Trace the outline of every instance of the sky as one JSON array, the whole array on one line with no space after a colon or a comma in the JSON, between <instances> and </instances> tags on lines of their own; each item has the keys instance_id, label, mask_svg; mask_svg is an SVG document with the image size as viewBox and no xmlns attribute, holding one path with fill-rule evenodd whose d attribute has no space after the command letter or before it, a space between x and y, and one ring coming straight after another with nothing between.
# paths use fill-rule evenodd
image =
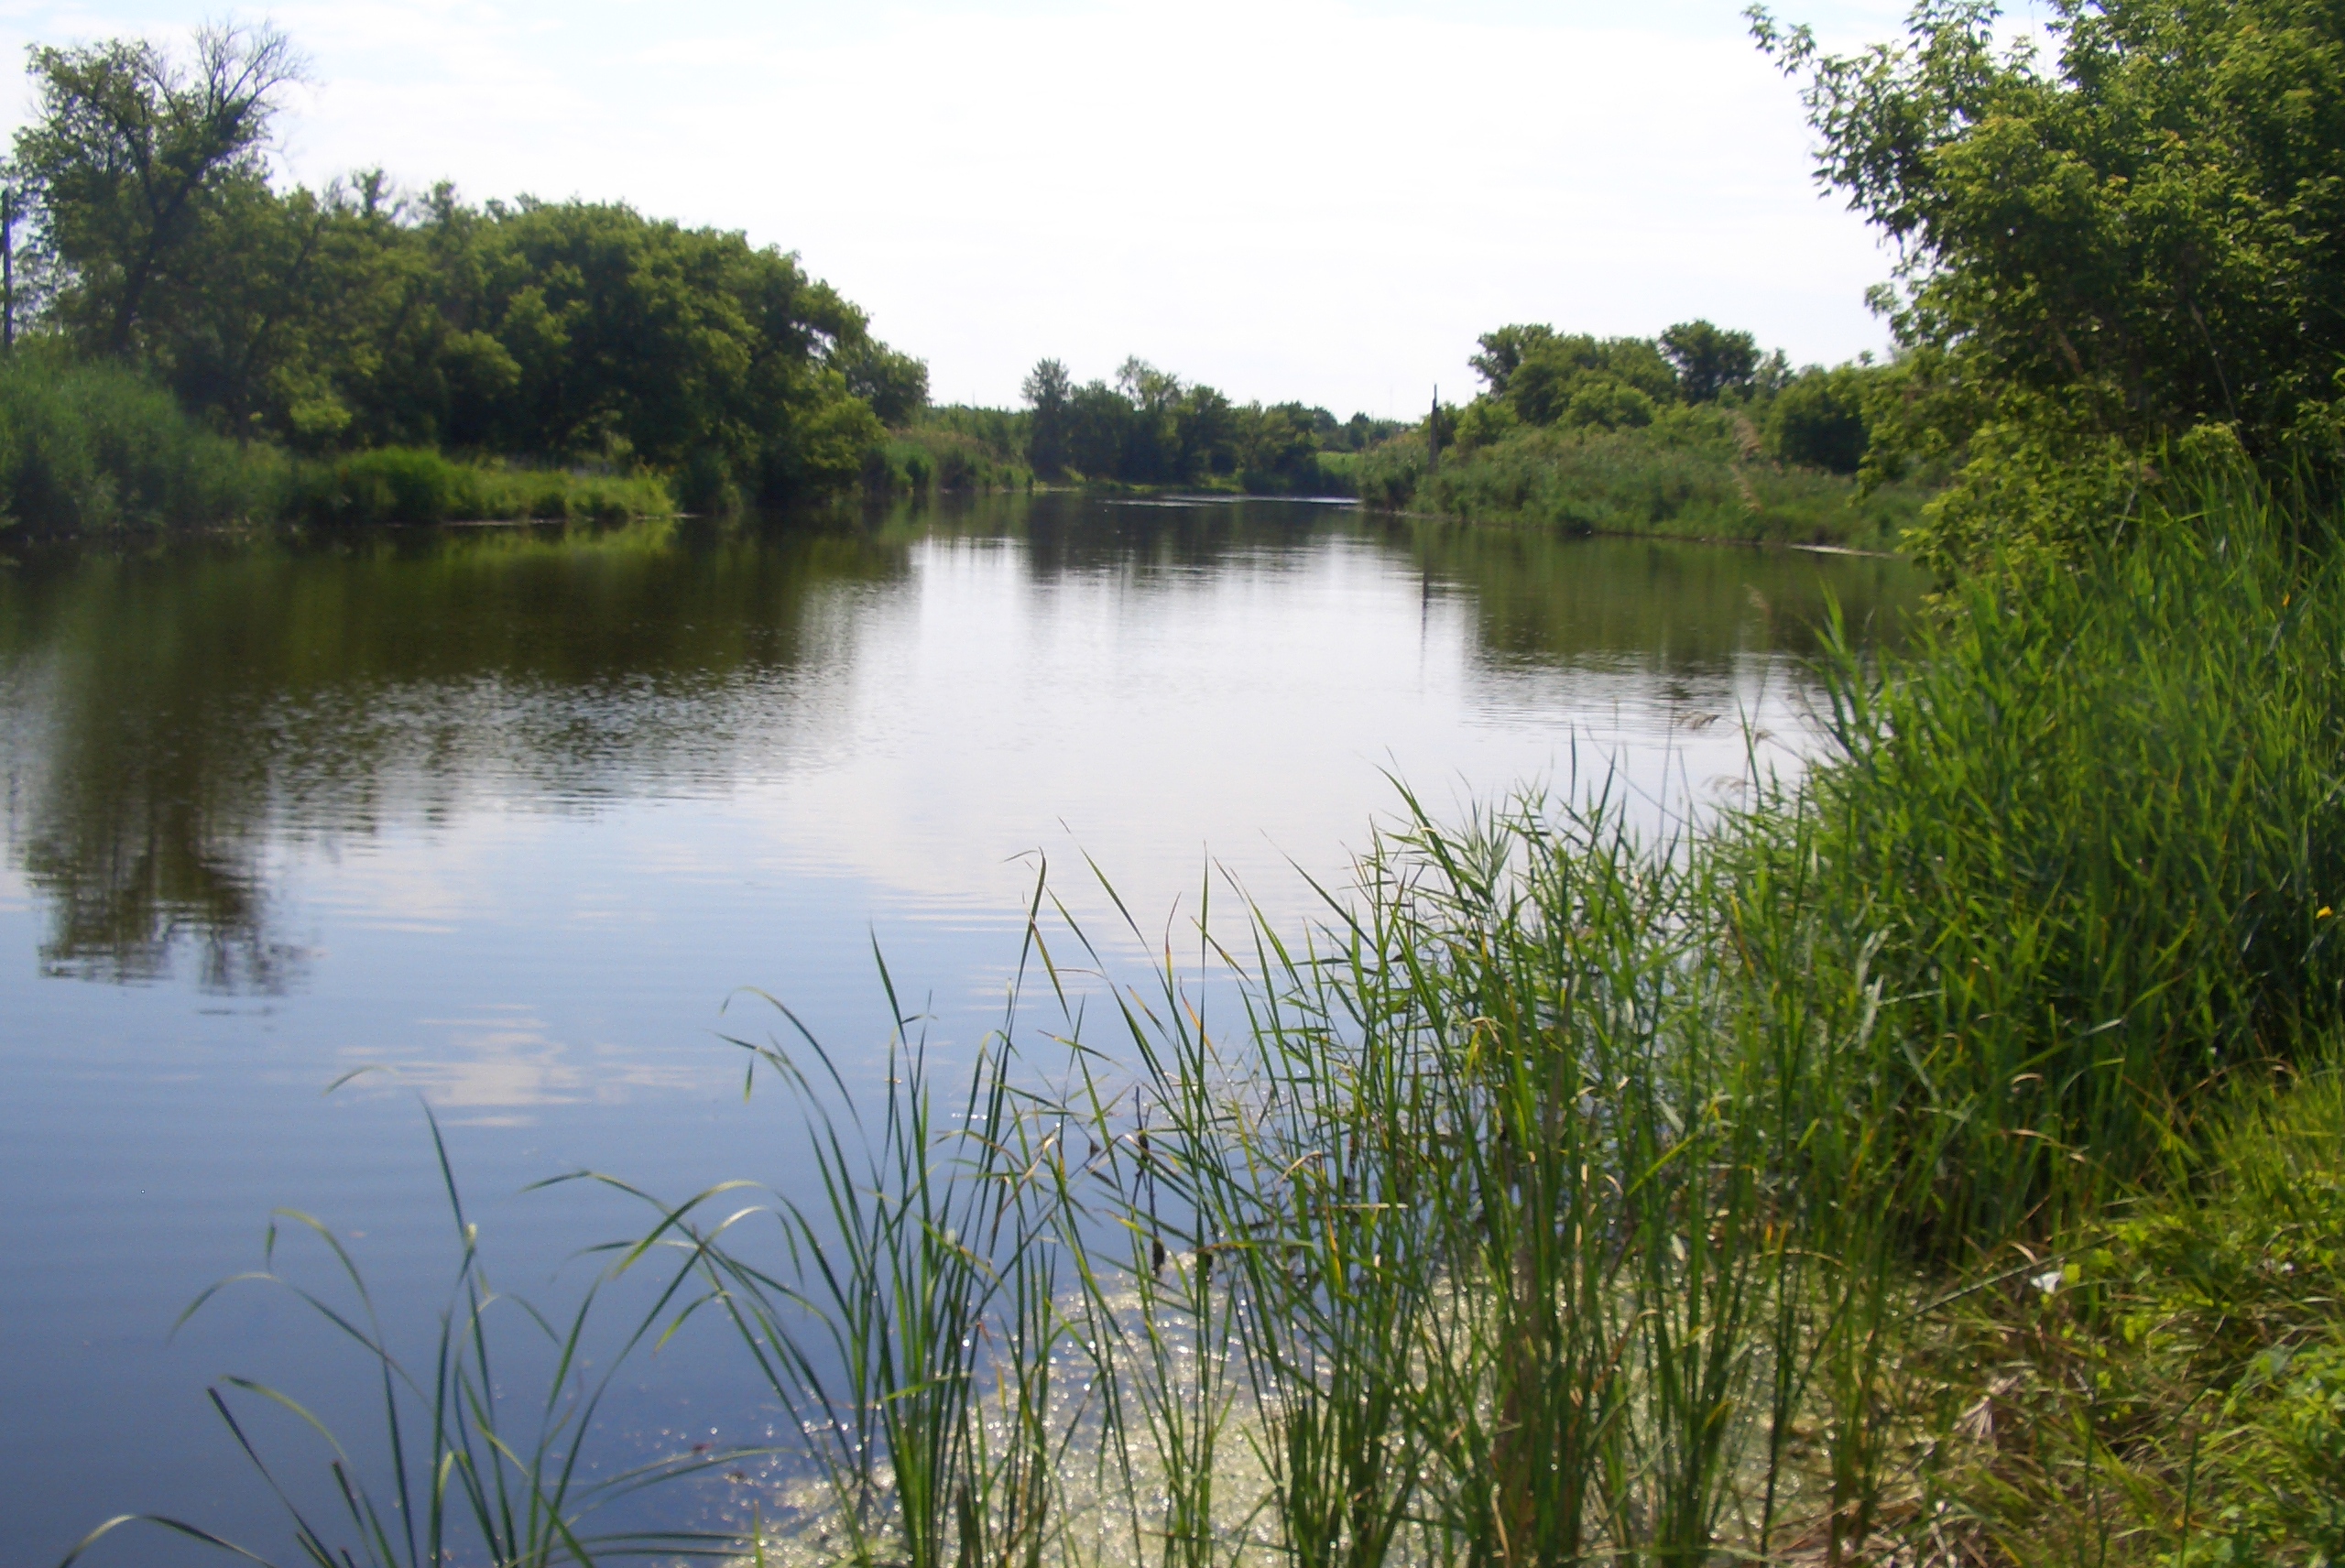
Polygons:
<instances>
[{"instance_id":1,"label":"sky","mask_svg":"<svg viewBox=\"0 0 2345 1568\"><path fill-rule=\"evenodd\" d=\"M0 0L0 43L9 50L139 34L174 44L202 20L271 21L289 33L310 66L278 125L285 172L310 184L375 165L414 190L447 179L471 200L518 195L627 201L648 214L726 229L791 252L869 313L877 335L928 362L933 399L1012 405L1034 361L1055 356L1079 378L1107 377L1130 354L1233 396L1399 418L1471 394L1476 335L1510 321L1642 336L1696 316L1750 331L1798 363L1837 363L1887 342L1862 293L1890 275L1893 258L1839 199L1818 191L1798 93L1751 45L1736 0L1599 5L1571 0L908 0L899 5L732 0L296 0L265 11L147 0ZM1828 46L1853 47L1899 33L1903 0L1777 0L1784 21L1811 21ZM0 94L8 125L29 112L28 84Z\"/></svg>"}]
</instances>

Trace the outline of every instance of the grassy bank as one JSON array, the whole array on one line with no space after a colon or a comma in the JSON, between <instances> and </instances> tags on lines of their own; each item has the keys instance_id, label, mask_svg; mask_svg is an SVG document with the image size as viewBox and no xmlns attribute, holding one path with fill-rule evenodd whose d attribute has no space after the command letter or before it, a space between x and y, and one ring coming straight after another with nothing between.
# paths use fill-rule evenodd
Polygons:
<instances>
[{"instance_id":1,"label":"grassy bank","mask_svg":"<svg viewBox=\"0 0 2345 1568\"><path fill-rule=\"evenodd\" d=\"M151 529L166 526L216 527L275 519L287 512L295 493L295 464L274 448L239 444L213 434L185 414L167 392L126 370L106 365L72 364L54 355L22 349L0 360L0 523L51 534Z\"/></svg>"},{"instance_id":2,"label":"grassy bank","mask_svg":"<svg viewBox=\"0 0 2345 1568\"><path fill-rule=\"evenodd\" d=\"M566 520L616 521L672 515L676 507L665 483L657 476L579 474L460 463L426 450L393 448L364 452L332 462L303 464L299 473L295 515L303 520L325 525L465 521Z\"/></svg>"},{"instance_id":3,"label":"grassy bank","mask_svg":"<svg viewBox=\"0 0 2345 1568\"><path fill-rule=\"evenodd\" d=\"M603 1385L499 1405L472 1254L434 1365L384 1384L403 1424L406 1469L349 1484L351 1526L308 1530L319 1561L438 1562L366 1520L428 1518L516 1563L700 1550L812 1563L2318 1563L2345 1552L2329 1479L2345 1448L2345 1087L2337 1076L2345 971L2333 907L2345 879L2345 564L2305 552L2253 495L2217 493L2202 513L2159 517L2078 567L2018 566L1955 593L1907 651L1877 667L1827 652L1827 755L1805 774L1653 842L1598 782L1450 824L1410 806L1307 930L1218 916L1141 985L1114 984L1114 947L1038 889L1002 1028L947 1074L898 1006L886 1073L867 1094L787 1017L750 1050L753 1073L797 1100L818 1171L802 1191L655 1202L612 1270L660 1275L658 1305L617 1326L619 1351L669 1329L736 1334L743 1373L792 1417L797 1476L706 1536L589 1538L591 1491L570 1466ZM692 1451L645 1475L681 1481L748 1456ZM556 1344L601 1343L551 1316Z\"/></svg>"},{"instance_id":4,"label":"grassy bank","mask_svg":"<svg viewBox=\"0 0 2345 1568\"><path fill-rule=\"evenodd\" d=\"M976 493L1032 489L1035 477L1013 447L965 430L940 423L918 425L891 432L887 440L867 452L861 482L867 499L948 492Z\"/></svg>"},{"instance_id":5,"label":"grassy bank","mask_svg":"<svg viewBox=\"0 0 2345 1568\"><path fill-rule=\"evenodd\" d=\"M1511 526L1532 526L1562 531L1895 549L1904 529L1918 522L1925 489L1900 484L1861 495L1855 478L1772 461L1760 451L1755 432L1738 429L1731 411L1705 407L1666 409L1652 425L1622 430L1550 428L1514 429L1486 444L1455 446L1429 469L1424 437L1420 431L1361 454L1355 474L1356 492L1372 506Z\"/></svg>"},{"instance_id":6,"label":"grassy bank","mask_svg":"<svg viewBox=\"0 0 2345 1568\"><path fill-rule=\"evenodd\" d=\"M262 442L240 442L220 436L181 409L169 394L127 370L27 350L0 362L0 521L46 535L154 532L169 528L572 518L606 520L670 515L675 507L663 481L649 475L599 475L466 463L419 449L381 449L333 459L303 459Z\"/></svg>"}]
</instances>

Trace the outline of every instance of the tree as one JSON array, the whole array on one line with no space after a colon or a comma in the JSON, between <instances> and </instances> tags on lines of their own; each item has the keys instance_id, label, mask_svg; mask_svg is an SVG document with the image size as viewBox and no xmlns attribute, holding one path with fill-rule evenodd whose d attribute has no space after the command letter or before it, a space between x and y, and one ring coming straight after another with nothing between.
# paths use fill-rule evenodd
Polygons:
<instances>
[{"instance_id":1,"label":"tree","mask_svg":"<svg viewBox=\"0 0 2345 1568\"><path fill-rule=\"evenodd\" d=\"M1749 332L1723 331L1704 319L1670 326L1660 340L1661 352L1676 370L1682 396L1689 405L1715 401L1723 392L1749 390L1760 360L1754 336Z\"/></svg>"},{"instance_id":2,"label":"tree","mask_svg":"<svg viewBox=\"0 0 2345 1568\"><path fill-rule=\"evenodd\" d=\"M1027 462L1039 477L1056 478L1064 473L1070 459L1070 401L1074 387L1063 363L1049 358L1040 360L1022 384L1022 394L1032 411L1029 430Z\"/></svg>"},{"instance_id":3,"label":"tree","mask_svg":"<svg viewBox=\"0 0 2345 1568\"><path fill-rule=\"evenodd\" d=\"M1543 324L1511 324L1481 335L1478 341L1483 352L1469 358L1469 365L1483 380L1491 395L1504 395L1514 374L1532 352L1556 340L1554 327Z\"/></svg>"},{"instance_id":4,"label":"tree","mask_svg":"<svg viewBox=\"0 0 2345 1568\"><path fill-rule=\"evenodd\" d=\"M1599 339L1585 334L1550 335L1531 341L1506 382L1506 397L1523 423L1542 426L1564 420L1584 382L1594 379L1635 391L1645 403L1644 419L1632 419L1629 413L1577 422L1645 422L1651 419L1651 406L1677 400L1677 375L1652 340L1631 338ZM1605 395L1593 395L1586 407L1631 411L1635 406Z\"/></svg>"},{"instance_id":5,"label":"tree","mask_svg":"<svg viewBox=\"0 0 2345 1568\"><path fill-rule=\"evenodd\" d=\"M1780 391L1768 408L1768 434L1780 461L1843 474L1857 474L1865 456L1868 443L1864 412L1866 371L1845 365L1830 371L1811 367Z\"/></svg>"},{"instance_id":6,"label":"tree","mask_svg":"<svg viewBox=\"0 0 2345 1568\"><path fill-rule=\"evenodd\" d=\"M885 343L871 341L847 347L833 357L844 374L849 392L867 403L882 423L893 429L910 425L927 404L928 368L924 361L890 350Z\"/></svg>"},{"instance_id":7,"label":"tree","mask_svg":"<svg viewBox=\"0 0 2345 1568\"><path fill-rule=\"evenodd\" d=\"M1925 526L1925 546L1944 567L1975 558L1997 539L2023 539L2054 549L2110 526L2153 472L2143 463L2170 443L2241 452L2274 478L2299 477L2322 495L2345 488L2345 316L2335 306L2345 294L2345 13L2307 0L2051 0L2052 60L2027 45L2000 49L1989 0L1930 0L1914 14L1906 40L1841 57L1820 53L1811 34L1751 11L1754 35L1787 73L1805 79L1805 103L1821 140L1816 174L1900 245L1899 285L1876 293L1908 358L1896 378L1909 414L1896 428L1968 463Z\"/></svg>"},{"instance_id":8,"label":"tree","mask_svg":"<svg viewBox=\"0 0 2345 1568\"><path fill-rule=\"evenodd\" d=\"M263 147L283 89L300 79L302 66L285 36L271 27L217 27L197 31L193 71L182 70L168 54L144 40L121 40L74 49L34 47L29 64L38 90L37 116L16 136L16 165L40 198L33 241L69 280L60 297L72 329L88 345L115 355L130 354L157 299L177 282L192 241L225 203L266 187Z\"/></svg>"}]
</instances>

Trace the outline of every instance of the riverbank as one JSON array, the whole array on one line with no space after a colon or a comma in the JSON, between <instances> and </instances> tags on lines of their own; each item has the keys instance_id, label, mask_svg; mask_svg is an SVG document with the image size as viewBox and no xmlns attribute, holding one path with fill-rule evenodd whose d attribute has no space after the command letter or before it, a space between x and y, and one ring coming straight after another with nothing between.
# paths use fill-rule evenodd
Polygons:
<instances>
[{"instance_id":1,"label":"riverbank","mask_svg":"<svg viewBox=\"0 0 2345 1568\"><path fill-rule=\"evenodd\" d=\"M1363 503L1390 510L1422 512L1460 521L1549 529L1567 534L1609 534L1751 543L1812 544L1893 552L1918 521L1930 488L1907 481L1865 489L1856 478L1766 458L1746 420L1740 430L1729 410L1681 409L1664 425L1625 430L1538 428L1511 431L1492 443L1451 449L1432 464L1422 431L1362 454L1354 475Z\"/></svg>"},{"instance_id":2,"label":"riverbank","mask_svg":"<svg viewBox=\"0 0 2345 1568\"><path fill-rule=\"evenodd\" d=\"M117 366L41 363L27 354L0 367L0 525L46 537L283 527L513 520L620 520L673 515L676 505L664 479L650 474L596 474L457 460L423 448L385 448L330 458L304 457L261 441L239 441L219 435L181 409L168 392Z\"/></svg>"}]
</instances>

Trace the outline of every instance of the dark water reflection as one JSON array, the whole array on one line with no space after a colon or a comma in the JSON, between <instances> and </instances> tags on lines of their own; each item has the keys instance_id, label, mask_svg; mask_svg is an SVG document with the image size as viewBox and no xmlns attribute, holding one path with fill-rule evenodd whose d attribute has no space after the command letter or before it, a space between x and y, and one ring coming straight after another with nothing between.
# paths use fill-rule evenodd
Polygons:
<instances>
[{"instance_id":1,"label":"dark water reflection","mask_svg":"<svg viewBox=\"0 0 2345 1568\"><path fill-rule=\"evenodd\" d=\"M1393 801L1387 769L1444 803L1609 766L1643 796L1702 794L1743 766L1746 717L1794 760L1804 676L1828 593L1851 623L1886 636L1920 586L1899 562L1465 531L1297 505L1118 505L1042 496L825 525L413 531L296 544L185 543L138 550L19 549L0 574L0 1564L53 1563L89 1522L126 1508L161 1508L274 1540L265 1500L201 1405L204 1379L255 1366L331 1399L347 1368L283 1307L240 1297L164 1345L172 1315L206 1282L251 1263L266 1211L294 1203L350 1235L394 1307L428 1308L446 1249L410 1094L431 1102L516 1274L543 1279L612 1221L576 1203L508 1196L552 1171L598 1165L667 1189L792 1169L786 1118L740 1103L737 1062L711 1040L735 986L771 989L828 1037L867 1051L884 1035L870 954L875 937L947 1041L973 1040L995 1019L1037 855L1091 854L1151 921L1195 887L1209 855L1279 912L1308 907L1296 869L1330 877ZM678 1349L643 1401L650 1427L725 1409L725 1374ZM367 1062L391 1070L324 1099L322 1085ZM181 1561L153 1541L115 1561Z\"/></svg>"}]
</instances>

